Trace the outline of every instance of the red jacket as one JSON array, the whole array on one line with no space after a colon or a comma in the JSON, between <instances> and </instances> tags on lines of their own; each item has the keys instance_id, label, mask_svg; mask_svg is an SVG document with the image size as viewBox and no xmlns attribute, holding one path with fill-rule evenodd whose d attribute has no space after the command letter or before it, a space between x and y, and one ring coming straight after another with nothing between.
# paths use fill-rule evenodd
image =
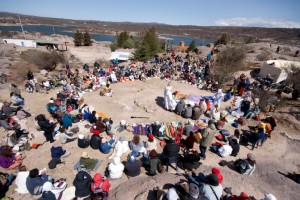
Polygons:
<instances>
[{"instance_id":1,"label":"red jacket","mask_svg":"<svg viewBox=\"0 0 300 200\"><path fill-rule=\"evenodd\" d=\"M109 180L104 177L101 177L103 176L99 173L96 173L93 179L94 182L91 185L91 189L93 193L96 187L97 188L101 185L102 181L104 181L102 187L100 188L104 191L108 192L110 187L111 187L111 185L109 181Z\"/></svg>"}]
</instances>

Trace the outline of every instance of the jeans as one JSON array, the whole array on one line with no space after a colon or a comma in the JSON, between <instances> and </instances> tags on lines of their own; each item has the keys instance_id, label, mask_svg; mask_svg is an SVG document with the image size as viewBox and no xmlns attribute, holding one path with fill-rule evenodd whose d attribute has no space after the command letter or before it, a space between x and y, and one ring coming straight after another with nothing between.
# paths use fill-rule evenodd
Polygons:
<instances>
[{"instance_id":1,"label":"jeans","mask_svg":"<svg viewBox=\"0 0 300 200\"><path fill-rule=\"evenodd\" d=\"M208 148L200 145L200 157L206 158L206 154L205 154L207 149Z\"/></svg>"}]
</instances>

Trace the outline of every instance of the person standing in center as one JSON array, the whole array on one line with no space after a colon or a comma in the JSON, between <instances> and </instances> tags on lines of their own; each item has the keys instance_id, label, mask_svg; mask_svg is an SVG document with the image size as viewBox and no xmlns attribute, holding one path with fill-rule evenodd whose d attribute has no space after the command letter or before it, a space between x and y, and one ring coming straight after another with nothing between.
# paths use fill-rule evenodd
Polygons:
<instances>
[{"instance_id":1,"label":"person standing in center","mask_svg":"<svg viewBox=\"0 0 300 200\"><path fill-rule=\"evenodd\" d=\"M208 122L208 126L204 131L202 135L202 138L200 144L200 157L204 159L206 159L206 154L207 147L210 147L212 143L212 141L216 133L216 128L214 124L214 120L209 120Z\"/></svg>"}]
</instances>

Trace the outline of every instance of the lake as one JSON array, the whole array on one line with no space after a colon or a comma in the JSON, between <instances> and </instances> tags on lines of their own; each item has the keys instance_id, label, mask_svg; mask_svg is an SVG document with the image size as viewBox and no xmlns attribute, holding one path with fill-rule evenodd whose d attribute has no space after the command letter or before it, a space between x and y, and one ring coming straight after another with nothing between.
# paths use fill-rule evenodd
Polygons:
<instances>
[{"instance_id":1,"label":"lake","mask_svg":"<svg viewBox=\"0 0 300 200\"><path fill-rule=\"evenodd\" d=\"M24 31L26 31L30 33L35 32L39 32L46 35L56 34L65 35L72 37L74 36L74 32L68 32L77 28L76 26L59 26L39 25L24 25L23 27ZM160 35L162 36L174 39L170 42L173 45L178 45L180 41L184 41L185 45L189 45L192 41L194 38L196 42L196 46L206 45L209 43L213 43L214 41L215 40L207 39L203 39L191 37L183 36L178 36L163 34ZM90 34L93 39L97 41L108 41L113 42L117 39L115 35L99 34L94 33L96 34ZM3 31L22 31L20 26L0 26L0 30Z\"/></svg>"}]
</instances>

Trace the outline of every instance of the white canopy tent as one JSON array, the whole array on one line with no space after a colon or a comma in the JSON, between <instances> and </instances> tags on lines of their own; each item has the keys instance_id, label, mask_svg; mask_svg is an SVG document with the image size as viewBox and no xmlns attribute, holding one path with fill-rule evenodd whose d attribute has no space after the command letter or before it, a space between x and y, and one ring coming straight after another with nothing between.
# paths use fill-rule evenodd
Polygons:
<instances>
[{"instance_id":1,"label":"white canopy tent","mask_svg":"<svg viewBox=\"0 0 300 200\"><path fill-rule=\"evenodd\" d=\"M131 55L131 53L127 52L112 52L110 56L109 60L113 60L117 58L119 61L125 61L129 60L129 59Z\"/></svg>"},{"instance_id":2,"label":"white canopy tent","mask_svg":"<svg viewBox=\"0 0 300 200\"><path fill-rule=\"evenodd\" d=\"M281 60L268 60L261 66L260 73L260 77L265 78L269 73L275 83L278 83L282 81L287 79L288 75L285 70L287 68L293 65L297 67L300 67L300 62L291 61Z\"/></svg>"}]
</instances>

